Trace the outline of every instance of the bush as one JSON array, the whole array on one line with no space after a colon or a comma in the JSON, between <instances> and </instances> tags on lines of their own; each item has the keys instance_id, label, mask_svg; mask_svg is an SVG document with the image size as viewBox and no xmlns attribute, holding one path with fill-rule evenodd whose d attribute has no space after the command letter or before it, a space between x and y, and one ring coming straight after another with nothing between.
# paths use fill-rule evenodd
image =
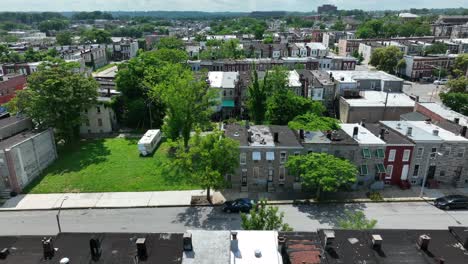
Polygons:
<instances>
[{"instance_id":1,"label":"bush","mask_svg":"<svg viewBox=\"0 0 468 264\"><path fill-rule=\"evenodd\" d=\"M382 195L378 192L369 192L371 193L367 193L369 194L367 195L370 200L375 201L383 201L383 199Z\"/></svg>"}]
</instances>

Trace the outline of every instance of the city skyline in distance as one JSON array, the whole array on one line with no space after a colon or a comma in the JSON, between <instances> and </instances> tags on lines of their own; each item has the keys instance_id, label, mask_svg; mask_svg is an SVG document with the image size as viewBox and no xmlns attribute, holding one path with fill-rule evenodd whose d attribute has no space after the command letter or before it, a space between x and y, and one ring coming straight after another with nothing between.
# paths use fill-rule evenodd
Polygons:
<instances>
[{"instance_id":1,"label":"city skyline in distance","mask_svg":"<svg viewBox=\"0 0 468 264\"><path fill-rule=\"evenodd\" d=\"M57 12L72 11L91 11L95 10L110 11L193 11L216 12L240 12L263 11L294 11L307 12L316 11L317 7L323 4L331 4L336 5L338 9L389 10L400 10L414 8L433 8L437 9L467 7L468 5L468 0L452 0L447 2L432 0L364 0L357 1L339 0L320 1L318 0L240 0L236 1L232 0L200 0L196 1L188 0L174 0L170 1L152 0L46 0L2 0L3 4L0 11L12 11L21 12L34 11L38 12L45 11L53 11Z\"/></svg>"}]
</instances>

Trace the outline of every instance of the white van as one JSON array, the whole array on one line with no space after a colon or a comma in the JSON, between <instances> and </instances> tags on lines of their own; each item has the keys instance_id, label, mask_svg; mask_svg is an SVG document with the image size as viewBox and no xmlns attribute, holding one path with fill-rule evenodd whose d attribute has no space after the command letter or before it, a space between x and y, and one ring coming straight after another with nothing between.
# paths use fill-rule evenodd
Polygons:
<instances>
[{"instance_id":1,"label":"white van","mask_svg":"<svg viewBox=\"0 0 468 264\"><path fill-rule=\"evenodd\" d=\"M141 154L141 155L146 156L152 154L153 152L156 148L162 137L161 132L158 128L157 130L148 130L139 141L138 144L138 149Z\"/></svg>"}]
</instances>

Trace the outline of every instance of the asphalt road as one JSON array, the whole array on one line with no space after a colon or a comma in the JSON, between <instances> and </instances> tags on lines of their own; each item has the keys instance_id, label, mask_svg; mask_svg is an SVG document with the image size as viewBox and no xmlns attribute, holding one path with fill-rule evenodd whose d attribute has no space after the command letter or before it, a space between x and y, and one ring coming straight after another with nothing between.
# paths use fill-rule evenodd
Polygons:
<instances>
[{"instance_id":1,"label":"asphalt road","mask_svg":"<svg viewBox=\"0 0 468 264\"><path fill-rule=\"evenodd\" d=\"M211 230L240 229L240 218L238 214L227 214L222 212L221 208L203 207L181 207L177 208L151 208L115 209L62 210L60 218L63 232L182 232L188 229L204 229ZM427 203L414 203L394 203L340 204L298 206L288 205L279 206L281 211L285 211L285 221L298 231L312 231L318 228L329 228L337 225L338 219L344 215L346 210L356 211L361 210L370 218L378 220L377 228L409 229L445 229L449 226L458 225L468 226L468 210L450 211L446 212L438 209ZM57 211L25 211L21 212L0 212L0 235L49 235L56 234L58 230L56 219Z\"/></svg>"}]
</instances>

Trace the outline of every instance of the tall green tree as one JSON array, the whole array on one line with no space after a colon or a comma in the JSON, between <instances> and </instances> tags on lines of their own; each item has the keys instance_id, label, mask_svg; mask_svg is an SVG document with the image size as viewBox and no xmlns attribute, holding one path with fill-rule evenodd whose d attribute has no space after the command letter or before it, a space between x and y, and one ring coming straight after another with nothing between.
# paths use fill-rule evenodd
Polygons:
<instances>
[{"instance_id":1,"label":"tall green tree","mask_svg":"<svg viewBox=\"0 0 468 264\"><path fill-rule=\"evenodd\" d=\"M338 120L331 118L322 116L312 112L313 113L308 113L301 115L296 116L293 120L288 123L289 128L295 130L318 131L336 130L340 128L339 127Z\"/></svg>"},{"instance_id":2,"label":"tall green tree","mask_svg":"<svg viewBox=\"0 0 468 264\"><path fill-rule=\"evenodd\" d=\"M447 93L441 93L440 96L444 104L454 111L458 112L464 115L468 115L468 93L460 93L451 92Z\"/></svg>"},{"instance_id":3,"label":"tall green tree","mask_svg":"<svg viewBox=\"0 0 468 264\"><path fill-rule=\"evenodd\" d=\"M256 207L249 212L249 214L241 214L241 221L242 219L241 227L245 230L264 230L287 231L294 231L287 223L284 223L284 212L279 212L279 208L275 206L268 206L266 200L263 199L259 201Z\"/></svg>"},{"instance_id":4,"label":"tall green tree","mask_svg":"<svg viewBox=\"0 0 468 264\"><path fill-rule=\"evenodd\" d=\"M57 44L62 45L71 45L72 43L72 34L68 31L63 31L58 33L57 32L56 38Z\"/></svg>"},{"instance_id":5,"label":"tall green tree","mask_svg":"<svg viewBox=\"0 0 468 264\"><path fill-rule=\"evenodd\" d=\"M447 84L447 88L448 87L450 92L461 93L467 93L468 91L468 77L461 77L454 79L450 79Z\"/></svg>"},{"instance_id":6,"label":"tall green tree","mask_svg":"<svg viewBox=\"0 0 468 264\"><path fill-rule=\"evenodd\" d=\"M195 135L190 140L188 152L184 143L180 143L176 153L176 158L175 162L178 168L182 168L192 179L197 184L207 190L207 200L211 202L211 197L210 190L225 187L227 183L225 181L225 175L233 173L238 166L239 150L239 143L232 139L225 137L223 131L216 131L202 136L198 130Z\"/></svg>"},{"instance_id":7,"label":"tall green tree","mask_svg":"<svg viewBox=\"0 0 468 264\"><path fill-rule=\"evenodd\" d=\"M169 138L174 139L182 137L185 147L188 148L191 131L197 126L203 126L208 123L218 96L215 90L210 89L206 81L206 77L195 78L191 70L179 64L169 64L154 73L160 76L148 76L149 80L161 79L152 88L150 95L155 100L161 100L164 104L166 108L166 112L165 123L163 127L164 132Z\"/></svg>"},{"instance_id":8,"label":"tall green tree","mask_svg":"<svg viewBox=\"0 0 468 264\"><path fill-rule=\"evenodd\" d=\"M79 128L83 121L82 113L87 110L96 103L98 84L92 77L88 78L78 73L76 73L72 70L78 65L61 62L55 62L53 63L45 62L39 66L39 70L28 77L28 88L17 92L17 96L10 102L9 108L16 112L20 112L30 117L39 128L54 128L57 132L57 139L64 139L67 143L73 140L78 136Z\"/></svg>"},{"instance_id":9,"label":"tall green tree","mask_svg":"<svg viewBox=\"0 0 468 264\"><path fill-rule=\"evenodd\" d=\"M156 45L158 49L179 49L179 50L183 49L184 45L183 41L182 40L175 37L167 37L160 39L159 43Z\"/></svg>"},{"instance_id":10,"label":"tall green tree","mask_svg":"<svg viewBox=\"0 0 468 264\"><path fill-rule=\"evenodd\" d=\"M428 54L445 54L448 49L447 45L444 43L440 42L436 42L431 45L427 47L424 49L424 53L427 55Z\"/></svg>"},{"instance_id":11,"label":"tall green tree","mask_svg":"<svg viewBox=\"0 0 468 264\"><path fill-rule=\"evenodd\" d=\"M341 218L338 222L339 228L343 229L354 230L361 230L374 229L377 223L377 220L373 219L367 219L365 215L362 211L353 212L349 211L345 211L345 217Z\"/></svg>"},{"instance_id":12,"label":"tall green tree","mask_svg":"<svg viewBox=\"0 0 468 264\"><path fill-rule=\"evenodd\" d=\"M259 81L257 71L253 71L252 77L253 81L251 83L248 88L248 98L247 105L249 113L250 118L257 124L261 124L264 122L266 109L267 94L264 88L264 84Z\"/></svg>"},{"instance_id":13,"label":"tall green tree","mask_svg":"<svg viewBox=\"0 0 468 264\"><path fill-rule=\"evenodd\" d=\"M356 166L349 161L324 153L310 153L306 155L293 156L288 159L286 166L290 172L295 175L299 175L302 181L303 186L307 188L315 188L316 192L316 199L320 198L321 191L332 192L336 191L341 187L355 182L357 173L358 173Z\"/></svg>"},{"instance_id":14,"label":"tall green tree","mask_svg":"<svg viewBox=\"0 0 468 264\"><path fill-rule=\"evenodd\" d=\"M455 60L454 64L453 65L453 71L454 75L458 77L463 76L468 76L468 54L459 54Z\"/></svg>"},{"instance_id":15,"label":"tall green tree","mask_svg":"<svg viewBox=\"0 0 468 264\"><path fill-rule=\"evenodd\" d=\"M403 58L403 52L395 46L390 46L383 48L379 48L374 51L371 57L370 64L376 67L380 70L385 71L392 74L396 73L397 69L398 62Z\"/></svg>"}]
</instances>

